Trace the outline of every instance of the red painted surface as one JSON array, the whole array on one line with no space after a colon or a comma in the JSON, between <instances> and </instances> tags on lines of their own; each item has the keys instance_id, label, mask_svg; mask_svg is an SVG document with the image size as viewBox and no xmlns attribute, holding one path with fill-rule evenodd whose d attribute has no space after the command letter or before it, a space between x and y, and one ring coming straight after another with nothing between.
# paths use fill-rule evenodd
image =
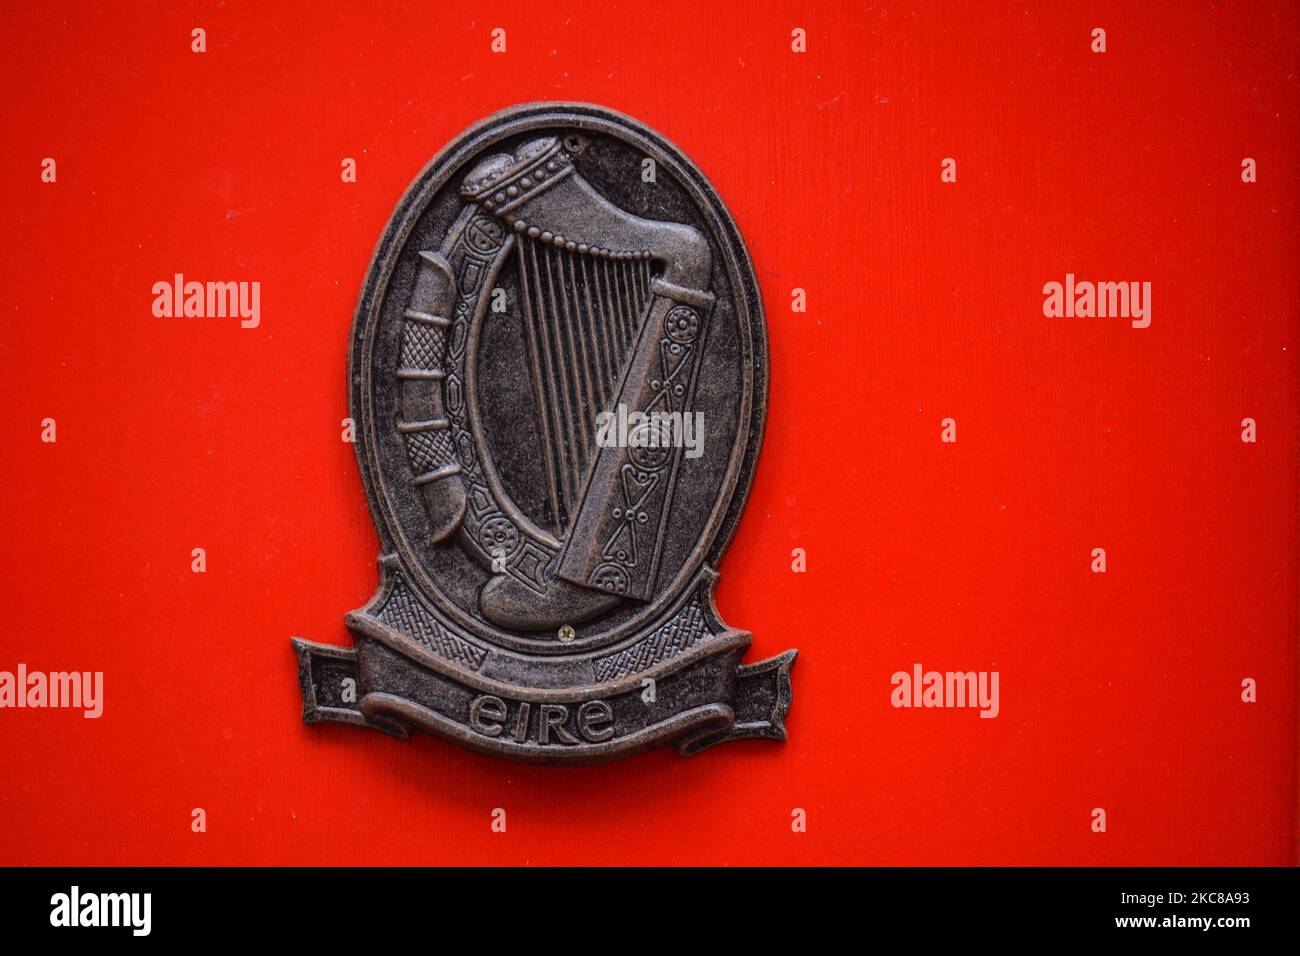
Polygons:
<instances>
[{"instance_id":1,"label":"red painted surface","mask_svg":"<svg viewBox=\"0 0 1300 956\"><path fill-rule=\"evenodd\" d=\"M574 3L555 6L228 4L213 8L24 5L7 13L0 207L6 227L1 383L6 621L0 668L104 670L107 712L98 721L59 711L0 711L0 863L1282 864L1293 861L1296 816L1298 100L1296 7L1276 4L851 4L836 12L771 3ZM598 769L531 768L492 762L428 737L404 743L353 728L303 726L290 635L346 644L342 615L370 597L377 547L350 445L341 443L348 327L371 251L398 197L426 160L470 123L516 101L587 99L637 116L680 145L717 186L747 238L767 303L772 355L772 409L753 496L725 565L718 601L727 621L755 632L751 660L799 647L788 744L735 744L686 760L669 751ZM1001 672L1001 715L891 709L889 675L914 664ZM151 285L174 275L262 282L262 325L152 317ZM1085 279L1152 281L1153 323L1043 317L1041 287L1070 271ZM340 183L342 157L358 159L359 183ZM488 52L493 26L507 28L508 53ZM941 418L957 419L957 445L939 443ZM58 159L58 183L39 182L42 157ZM207 548L209 572L190 573L191 548ZM38 441L42 418L58 420L58 444ZM790 314L794 286L808 289L808 314ZM808 573L790 573L791 548L807 548ZM958 183L940 183L940 160L958 159ZM1092 548L1108 549L1108 573L1089 572ZM208 53L189 52L194 26L208 30ZM1094 26L1108 30L1108 53L1089 52ZM794 26L808 30L808 53L789 51ZM1259 703L1240 702L1242 678L1258 681ZM1092 808L1108 810L1108 833L1090 832ZM489 832L494 807L508 810L507 834ZM208 833L189 831L193 807L207 809ZM1256 445L1238 438L1245 416L1259 421ZM1258 160L1259 182L1240 182L1245 156ZM790 832L794 807L807 809L808 833Z\"/></svg>"}]
</instances>

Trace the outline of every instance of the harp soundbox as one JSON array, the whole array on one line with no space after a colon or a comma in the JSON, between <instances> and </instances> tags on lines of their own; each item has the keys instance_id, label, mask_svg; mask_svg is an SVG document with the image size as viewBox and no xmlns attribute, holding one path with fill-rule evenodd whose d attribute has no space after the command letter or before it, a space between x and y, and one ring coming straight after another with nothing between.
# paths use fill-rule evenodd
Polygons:
<instances>
[{"instance_id":1,"label":"harp soundbox","mask_svg":"<svg viewBox=\"0 0 1300 956\"><path fill-rule=\"evenodd\" d=\"M575 162L587 145L577 133L526 141L512 152L485 157L465 178L460 190L464 206L440 250L420 252L419 274L405 318L399 369L400 405L396 427L405 442L413 480L423 498L435 541L455 535L492 573L480 593L482 615L500 627L537 632L591 620L626 600L645 601L654 595L683 450L643 434L630 436L625 448L597 442L597 421L602 412L691 413L713 296L709 290L713 256L702 233L686 224L646 219L622 209L583 179ZM545 482L545 514L528 514L511 499L476 428L473 359L492 288L508 268L515 271L526 348L523 374L530 380L539 470Z\"/></svg>"}]
</instances>

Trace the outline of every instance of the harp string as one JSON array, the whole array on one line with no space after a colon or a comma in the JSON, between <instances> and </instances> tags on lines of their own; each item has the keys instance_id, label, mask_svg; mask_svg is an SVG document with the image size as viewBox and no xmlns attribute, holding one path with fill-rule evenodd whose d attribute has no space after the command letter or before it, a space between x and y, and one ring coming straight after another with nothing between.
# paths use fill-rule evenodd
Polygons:
<instances>
[{"instance_id":1,"label":"harp string","mask_svg":"<svg viewBox=\"0 0 1300 956\"><path fill-rule=\"evenodd\" d=\"M588 448L594 447L595 427L594 416L599 409L601 390L596 380L595 351L582 318L577 297L577 288L573 265L574 254L556 248L555 252L561 272L561 282L565 286L564 299L566 306L566 315L571 333L577 344L576 354L581 357L578 367L583 384L586 403L582 413L583 431ZM567 279L563 274L567 265Z\"/></svg>"},{"instance_id":2,"label":"harp string","mask_svg":"<svg viewBox=\"0 0 1300 956\"><path fill-rule=\"evenodd\" d=\"M587 411L593 401L591 389L587 350L571 305L564 272L565 258L564 252L546 244L545 249L548 260L553 266L556 283L552 314L554 323L566 343L568 366L572 374L572 393L575 421L569 458L571 465L570 484L573 490L569 511L573 510L582 484L589 448L593 440L592 432L593 424Z\"/></svg>"},{"instance_id":3,"label":"harp string","mask_svg":"<svg viewBox=\"0 0 1300 956\"><path fill-rule=\"evenodd\" d=\"M534 303L533 290L529 275L527 242L519 242L516 247L520 289L523 297L523 310L527 327L528 349L532 382L542 430L542 449L545 462L547 491L555 533L561 530L565 512L561 511L562 490L560 480L561 465L556 455L555 446L558 440L555 407L554 380L549 353Z\"/></svg>"},{"instance_id":4,"label":"harp string","mask_svg":"<svg viewBox=\"0 0 1300 956\"><path fill-rule=\"evenodd\" d=\"M581 296L585 305L587 321L595 348L597 373L600 386L600 393L605 396L610 394L612 387L612 352L614 347L599 316L603 316L600 302L593 300L591 284L589 280L589 264L586 256L578 256L577 267L581 280Z\"/></svg>"},{"instance_id":5,"label":"harp string","mask_svg":"<svg viewBox=\"0 0 1300 956\"><path fill-rule=\"evenodd\" d=\"M642 302L634 287L633 280L633 274L635 267L635 261L625 261L620 263L626 295L629 322L630 328L637 328L639 324Z\"/></svg>"},{"instance_id":6,"label":"harp string","mask_svg":"<svg viewBox=\"0 0 1300 956\"><path fill-rule=\"evenodd\" d=\"M603 320L611 341L622 341L623 333L619 323L615 300L609 274L609 261L602 259L596 259L593 264L600 275L604 308Z\"/></svg>"},{"instance_id":7,"label":"harp string","mask_svg":"<svg viewBox=\"0 0 1300 956\"><path fill-rule=\"evenodd\" d=\"M641 260L638 264L637 274L639 293L639 301L645 304L649 299L649 264L648 260Z\"/></svg>"},{"instance_id":8,"label":"harp string","mask_svg":"<svg viewBox=\"0 0 1300 956\"><path fill-rule=\"evenodd\" d=\"M571 509L576 493L571 480L573 469L575 413L570 396L569 375L558 322L553 309L554 294L550 284L549 269L544 283L537 249L530 243L525 243L529 248L529 254L533 267L533 277L536 283L536 300L541 306L537 320L543 331L550 358L550 373L555 399L552 406L559 426L555 440L558 478L566 513Z\"/></svg>"},{"instance_id":9,"label":"harp string","mask_svg":"<svg viewBox=\"0 0 1300 956\"><path fill-rule=\"evenodd\" d=\"M594 365L598 386L598 392L602 399L602 405L607 402L612 389L612 377L611 354L614 345L608 338L601 322L596 317L601 314L599 304L592 301L590 287L587 278L587 264L585 256L578 256L576 260L576 268L581 281L575 278L575 294L580 296L584 307L586 324L593 346Z\"/></svg>"},{"instance_id":10,"label":"harp string","mask_svg":"<svg viewBox=\"0 0 1300 956\"><path fill-rule=\"evenodd\" d=\"M571 323L564 300L563 278L561 272L557 283L557 265L553 246L543 245L542 254L546 262L550 312L553 317L552 325L561 344L560 366L569 374L569 397L572 416L570 426L574 445L570 458L576 475L578 453L584 443L584 404L582 399L581 364L578 359L576 344Z\"/></svg>"},{"instance_id":11,"label":"harp string","mask_svg":"<svg viewBox=\"0 0 1300 956\"><path fill-rule=\"evenodd\" d=\"M647 259L620 260L598 255L586 255L520 236L517 254L526 330L528 363L539 413L548 498L556 535L561 536L576 507L596 452L596 418L599 413L610 409L648 299L651 267Z\"/></svg>"},{"instance_id":12,"label":"harp string","mask_svg":"<svg viewBox=\"0 0 1300 956\"><path fill-rule=\"evenodd\" d=\"M615 262L615 269L622 292L623 314L625 333L626 339L630 341L633 336L638 325L638 303L634 301L627 279L629 262Z\"/></svg>"},{"instance_id":13,"label":"harp string","mask_svg":"<svg viewBox=\"0 0 1300 956\"><path fill-rule=\"evenodd\" d=\"M634 277L637 267L636 261L624 263L624 269L628 291L628 298L631 318L635 327L639 325L643 303L635 286Z\"/></svg>"},{"instance_id":14,"label":"harp string","mask_svg":"<svg viewBox=\"0 0 1300 956\"><path fill-rule=\"evenodd\" d=\"M611 313L613 325L617 330L620 339L625 340L630 338L630 328L628 324L626 308L618 274L618 264L611 260L606 263L606 268L609 279L611 294Z\"/></svg>"},{"instance_id":15,"label":"harp string","mask_svg":"<svg viewBox=\"0 0 1300 956\"><path fill-rule=\"evenodd\" d=\"M617 279L617 265L611 261L606 261L604 265L610 290L612 312L616 319L616 326L623 337L627 335L626 323L621 291Z\"/></svg>"}]
</instances>

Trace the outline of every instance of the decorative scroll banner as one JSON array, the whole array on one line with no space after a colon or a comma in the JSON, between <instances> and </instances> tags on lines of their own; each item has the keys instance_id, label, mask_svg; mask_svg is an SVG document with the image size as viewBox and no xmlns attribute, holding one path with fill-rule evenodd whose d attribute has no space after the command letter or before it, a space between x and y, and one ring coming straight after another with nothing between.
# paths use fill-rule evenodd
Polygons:
<instances>
[{"instance_id":1,"label":"decorative scroll banner","mask_svg":"<svg viewBox=\"0 0 1300 956\"><path fill-rule=\"evenodd\" d=\"M739 665L750 636L736 631L690 649L666 663L619 681L590 687L552 690L516 687L492 682L446 661L407 653L402 641L371 618L351 621L358 642L352 649L295 639L305 723L332 721L367 726L404 738L414 729L441 736L479 752L532 763L600 762L672 742L682 754L690 755L717 744L748 738L786 739L784 720L791 702L790 671L797 652L790 651L754 665Z\"/></svg>"}]
</instances>

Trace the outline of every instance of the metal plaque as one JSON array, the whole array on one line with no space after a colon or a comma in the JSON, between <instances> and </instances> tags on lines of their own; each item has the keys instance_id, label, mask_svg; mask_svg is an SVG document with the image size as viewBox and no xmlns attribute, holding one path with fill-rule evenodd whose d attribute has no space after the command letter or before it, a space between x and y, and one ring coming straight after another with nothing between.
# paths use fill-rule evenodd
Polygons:
<instances>
[{"instance_id":1,"label":"metal plaque","mask_svg":"<svg viewBox=\"0 0 1300 956\"><path fill-rule=\"evenodd\" d=\"M469 129L427 165L399 203L375 252L355 317L349 357L350 404L359 462L381 544L380 584L371 601L345 618L355 643L348 649L295 639L306 722L342 721L406 736L416 728L486 754L539 763L598 763L672 742L684 755L741 737L784 740L794 650L757 664L740 664L751 635L724 625L712 601L720 558L739 520L753 475L764 423L768 376L763 310L751 262L734 222L702 173L664 137L625 116L592 105L537 103L510 108Z\"/></svg>"}]
</instances>

